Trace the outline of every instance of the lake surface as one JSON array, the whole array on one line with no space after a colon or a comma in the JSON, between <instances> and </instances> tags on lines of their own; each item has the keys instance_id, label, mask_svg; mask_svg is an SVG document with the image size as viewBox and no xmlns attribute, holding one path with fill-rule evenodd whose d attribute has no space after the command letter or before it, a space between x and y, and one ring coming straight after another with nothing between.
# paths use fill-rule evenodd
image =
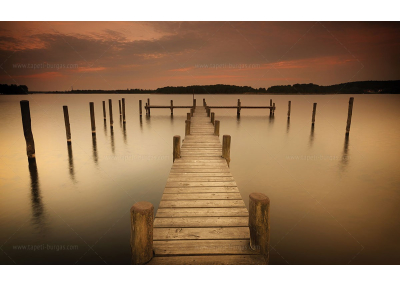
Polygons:
<instances>
[{"instance_id":1,"label":"lake surface","mask_svg":"<svg viewBox=\"0 0 400 286\"><path fill-rule=\"evenodd\" d=\"M157 210L172 163L172 137L177 134L184 138L184 122L188 109L176 109L172 119L168 109L153 109L150 117L139 118L137 100L150 98L152 104L169 105L170 99L177 105L191 105L193 95L50 95L26 95L0 96L0 264L130 264L130 208L136 201L150 201ZM230 168L245 202L248 207L248 195L253 192L263 192L271 199L271 264L400 264L400 95L355 95L352 123L349 139L345 140L345 132L349 95L196 95L198 104L202 104L202 98L206 98L208 105L236 105L239 97L243 105L268 105L271 97L276 104L275 116L270 119L268 110L242 109L241 118L236 118L236 109L215 109L216 119L221 121L220 139L224 133L232 136ZM37 168L29 167L22 127L19 100L30 100L33 136L35 140ZM101 101L113 99L114 131L110 130L107 104L107 121L104 126ZM68 105L72 137L71 149L67 147L62 105ZM89 110L89 101L95 102L96 129L96 141L92 140ZM126 98L126 126L120 122L118 102L122 97ZM311 128L312 102L318 102L315 127ZM291 119L287 120L288 99L292 101Z\"/></svg>"}]
</instances>

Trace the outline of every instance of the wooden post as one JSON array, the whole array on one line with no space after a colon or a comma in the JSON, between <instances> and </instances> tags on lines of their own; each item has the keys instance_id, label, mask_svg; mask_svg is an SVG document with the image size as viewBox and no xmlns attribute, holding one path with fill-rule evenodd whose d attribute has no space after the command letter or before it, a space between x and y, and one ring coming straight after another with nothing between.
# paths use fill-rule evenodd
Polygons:
<instances>
[{"instance_id":1,"label":"wooden post","mask_svg":"<svg viewBox=\"0 0 400 286\"><path fill-rule=\"evenodd\" d=\"M177 135L173 137L173 161L174 163L175 159L179 159L180 157L180 143L181 137L178 135Z\"/></svg>"},{"instance_id":2,"label":"wooden post","mask_svg":"<svg viewBox=\"0 0 400 286\"><path fill-rule=\"evenodd\" d=\"M190 135L190 125L191 121L190 120L186 120L185 123L185 135Z\"/></svg>"},{"instance_id":3,"label":"wooden post","mask_svg":"<svg viewBox=\"0 0 400 286\"><path fill-rule=\"evenodd\" d=\"M191 118L191 113L187 113L187 120L190 120Z\"/></svg>"},{"instance_id":4,"label":"wooden post","mask_svg":"<svg viewBox=\"0 0 400 286\"><path fill-rule=\"evenodd\" d=\"M238 99L237 108L237 115L240 116L241 108L241 103L240 99Z\"/></svg>"},{"instance_id":5,"label":"wooden post","mask_svg":"<svg viewBox=\"0 0 400 286\"><path fill-rule=\"evenodd\" d=\"M125 105L125 98L122 98L122 110L123 122L126 122L126 118Z\"/></svg>"},{"instance_id":6,"label":"wooden post","mask_svg":"<svg viewBox=\"0 0 400 286\"><path fill-rule=\"evenodd\" d=\"M133 205L130 210L131 216L131 238L130 240L132 256L132 264L138 265L148 263L153 257L153 226L154 208L152 204L148 202L138 202Z\"/></svg>"},{"instance_id":7,"label":"wooden post","mask_svg":"<svg viewBox=\"0 0 400 286\"><path fill-rule=\"evenodd\" d=\"M193 116L194 110L195 109L191 108L190 111L191 116Z\"/></svg>"},{"instance_id":8,"label":"wooden post","mask_svg":"<svg viewBox=\"0 0 400 286\"><path fill-rule=\"evenodd\" d=\"M349 100L348 115L346 129L346 136L350 135L349 134L351 123L352 113L354 98L352 97L351 96Z\"/></svg>"},{"instance_id":9,"label":"wooden post","mask_svg":"<svg viewBox=\"0 0 400 286\"><path fill-rule=\"evenodd\" d=\"M209 107L208 106L206 110L207 112L207 117L210 117L210 111L211 111Z\"/></svg>"},{"instance_id":10,"label":"wooden post","mask_svg":"<svg viewBox=\"0 0 400 286\"><path fill-rule=\"evenodd\" d=\"M173 100L170 101L171 107L170 106L171 111L171 115L173 115Z\"/></svg>"},{"instance_id":11,"label":"wooden post","mask_svg":"<svg viewBox=\"0 0 400 286\"><path fill-rule=\"evenodd\" d=\"M106 121L106 112L105 101L102 101L103 105L103 113L104 121Z\"/></svg>"},{"instance_id":12,"label":"wooden post","mask_svg":"<svg viewBox=\"0 0 400 286\"><path fill-rule=\"evenodd\" d=\"M214 135L219 136L220 122L219 120L215 120L214 129Z\"/></svg>"},{"instance_id":13,"label":"wooden post","mask_svg":"<svg viewBox=\"0 0 400 286\"><path fill-rule=\"evenodd\" d=\"M34 140L31 127L31 119L30 112L29 101L25 100L21 100L20 103L21 112L22 120L24 135L26 142L26 149L27 153L28 161L34 161L35 159L35 149Z\"/></svg>"},{"instance_id":14,"label":"wooden post","mask_svg":"<svg viewBox=\"0 0 400 286\"><path fill-rule=\"evenodd\" d=\"M258 252L263 255L269 264L269 255L270 233L269 212L270 206L270 202L269 198L265 195L260 193L251 193L249 196L249 219L250 241L250 247Z\"/></svg>"},{"instance_id":15,"label":"wooden post","mask_svg":"<svg viewBox=\"0 0 400 286\"><path fill-rule=\"evenodd\" d=\"M215 113L213 111L211 114L211 122L214 126Z\"/></svg>"},{"instance_id":16,"label":"wooden post","mask_svg":"<svg viewBox=\"0 0 400 286\"><path fill-rule=\"evenodd\" d=\"M146 102L145 105L146 115L148 115L148 111L147 104Z\"/></svg>"},{"instance_id":17,"label":"wooden post","mask_svg":"<svg viewBox=\"0 0 400 286\"><path fill-rule=\"evenodd\" d=\"M272 115L272 107L273 109L272 99L270 99L270 108L271 106L270 111L270 115Z\"/></svg>"},{"instance_id":18,"label":"wooden post","mask_svg":"<svg viewBox=\"0 0 400 286\"><path fill-rule=\"evenodd\" d=\"M288 113L287 114L288 118L290 118L291 108L291 101L288 101Z\"/></svg>"},{"instance_id":19,"label":"wooden post","mask_svg":"<svg viewBox=\"0 0 400 286\"><path fill-rule=\"evenodd\" d=\"M147 114L150 115L150 100L148 97L147 102Z\"/></svg>"},{"instance_id":20,"label":"wooden post","mask_svg":"<svg viewBox=\"0 0 400 286\"><path fill-rule=\"evenodd\" d=\"M67 144L70 145L71 143L71 135L70 126L69 117L68 108L67 106L63 106L63 110L65 123L66 131Z\"/></svg>"},{"instance_id":21,"label":"wooden post","mask_svg":"<svg viewBox=\"0 0 400 286\"><path fill-rule=\"evenodd\" d=\"M206 105L205 98L203 98L203 106L205 106Z\"/></svg>"},{"instance_id":22,"label":"wooden post","mask_svg":"<svg viewBox=\"0 0 400 286\"><path fill-rule=\"evenodd\" d=\"M230 158L230 154L231 136L229 135L223 135L223 144L222 153L222 157L226 159L229 168Z\"/></svg>"},{"instance_id":23,"label":"wooden post","mask_svg":"<svg viewBox=\"0 0 400 286\"><path fill-rule=\"evenodd\" d=\"M196 99L193 99L193 108L196 108Z\"/></svg>"},{"instance_id":24,"label":"wooden post","mask_svg":"<svg viewBox=\"0 0 400 286\"><path fill-rule=\"evenodd\" d=\"M109 108L110 124L110 128L113 128L113 120L112 105L112 101L113 100L109 99Z\"/></svg>"},{"instance_id":25,"label":"wooden post","mask_svg":"<svg viewBox=\"0 0 400 286\"><path fill-rule=\"evenodd\" d=\"M121 117L122 115L121 102L121 100L119 100L119 113Z\"/></svg>"},{"instance_id":26,"label":"wooden post","mask_svg":"<svg viewBox=\"0 0 400 286\"><path fill-rule=\"evenodd\" d=\"M316 111L317 103L314 103L313 105L312 120L312 124L314 127L315 119Z\"/></svg>"},{"instance_id":27,"label":"wooden post","mask_svg":"<svg viewBox=\"0 0 400 286\"><path fill-rule=\"evenodd\" d=\"M95 121L94 104L93 102L90 102L90 109L91 123L92 135L95 135L96 132Z\"/></svg>"},{"instance_id":28,"label":"wooden post","mask_svg":"<svg viewBox=\"0 0 400 286\"><path fill-rule=\"evenodd\" d=\"M275 101L273 104L273 114L274 116L275 106Z\"/></svg>"},{"instance_id":29,"label":"wooden post","mask_svg":"<svg viewBox=\"0 0 400 286\"><path fill-rule=\"evenodd\" d=\"M142 115L142 100L139 100L139 112L141 118Z\"/></svg>"}]
</instances>

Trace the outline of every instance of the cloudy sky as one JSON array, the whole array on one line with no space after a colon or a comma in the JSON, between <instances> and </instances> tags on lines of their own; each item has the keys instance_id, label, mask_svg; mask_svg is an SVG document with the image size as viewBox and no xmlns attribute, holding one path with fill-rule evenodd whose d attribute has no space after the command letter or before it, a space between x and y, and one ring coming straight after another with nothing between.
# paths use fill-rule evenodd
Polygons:
<instances>
[{"instance_id":1,"label":"cloudy sky","mask_svg":"<svg viewBox=\"0 0 400 286\"><path fill-rule=\"evenodd\" d=\"M99 89L121 89L134 88L153 89L157 87L214 84L248 85L256 88L274 85L301 83L312 83L327 85L351 81L370 80L389 80L400 79L400 24L395 22L125 22L0 22L0 83L28 85L30 90L40 90Z\"/></svg>"}]
</instances>

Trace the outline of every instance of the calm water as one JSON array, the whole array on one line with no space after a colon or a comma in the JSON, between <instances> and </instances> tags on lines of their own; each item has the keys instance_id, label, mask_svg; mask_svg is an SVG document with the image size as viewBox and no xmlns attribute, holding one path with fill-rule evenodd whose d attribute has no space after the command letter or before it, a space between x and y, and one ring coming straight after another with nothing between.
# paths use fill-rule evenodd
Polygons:
<instances>
[{"instance_id":1,"label":"calm water","mask_svg":"<svg viewBox=\"0 0 400 286\"><path fill-rule=\"evenodd\" d=\"M187 110L175 110L173 119L167 109L153 110L150 118L138 119L138 99L145 101L148 95L34 95L30 96L0 96L0 231L0 264L130 264L130 225L129 209L136 201L149 200L157 209L172 163L172 135L184 135L184 121ZM269 105L269 98L273 99L277 107L274 118L269 118L267 110L243 110L240 120L236 116L236 110L214 110L221 123L221 134L232 135L231 158L231 170L246 203L251 192L263 192L271 198L271 264L400 264L400 97L396 95L355 95L352 124L349 141L344 138L349 95L198 95L196 100L201 104L203 96L209 105L235 105L239 97L244 105ZM30 101L33 132L36 146L37 168L29 168L26 156L19 103L23 98ZM190 105L192 95L150 95L151 103L168 105L171 98L175 104ZM113 98L114 129L111 134L108 120L103 124L102 101ZM72 148L67 147L62 107L68 104L72 134ZM89 111L89 101L95 101L97 137L92 141ZM125 127L120 121L117 100L124 96L126 100L127 121ZM312 102L318 102L315 129L311 129ZM292 115L289 123L286 117L288 100L292 100Z\"/></svg>"}]
</instances>

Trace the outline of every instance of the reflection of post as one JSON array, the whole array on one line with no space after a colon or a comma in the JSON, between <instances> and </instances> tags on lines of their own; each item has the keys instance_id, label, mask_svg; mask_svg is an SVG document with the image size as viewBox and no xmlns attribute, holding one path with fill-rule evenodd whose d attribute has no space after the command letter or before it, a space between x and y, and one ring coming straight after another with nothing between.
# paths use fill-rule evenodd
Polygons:
<instances>
[{"instance_id":1,"label":"reflection of post","mask_svg":"<svg viewBox=\"0 0 400 286\"><path fill-rule=\"evenodd\" d=\"M32 212L33 220L36 225L38 225L42 226L42 217L44 212L40 194L39 183L37 167L36 162L30 159L29 164L29 169L31 181L31 198Z\"/></svg>"},{"instance_id":2,"label":"reflection of post","mask_svg":"<svg viewBox=\"0 0 400 286\"><path fill-rule=\"evenodd\" d=\"M96 132L95 121L94 104L93 102L90 102L90 109L91 123L92 135L95 135Z\"/></svg>"},{"instance_id":3,"label":"reflection of post","mask_svg":"<svg viewBox=\"0 0 400 286\"><path fill-rule=\"evenodd\" d=\"M110 124L110 129L113 129L113 120L112 105L112 101L113 100L109 99L109 108Z\"/></svg>"},{"instance_id":4,"label":"reflection of post","mask_svg":"<svg viewBox=\"0 0 400 286\"><path fill-rule=\"evenodd\" d=\"M97 165L98 162L97 147L96 135L95 134L92 136L92 140L93 156L94 161Z\"/></svg>"},{"instance_id":5,"label":"reflection of post","mask_svg":"<svg viewBox=\"0 0 400 286\"><path fill-rule=\"evenodd\" d=\"M34 140L31 127L31 119L30 112L29 101L25 100L21 100L20 103L21 112L22 120L24 135L26 142L26 148L28 159L29 160L35 160L35 149Z\"/></svg>"},{"instance_id":6,"label":"reflection of post","mask_svg":"<svg viewBox=\"0 0 400 286\"><path fill-rule=\"evenodd\" d=\"M124 143L126 144L127 139L126 132L126 122L124 122L123 125L123 133Z\"/></svg>"},{"instance_id":7,"label":"reflection of post","mask_svg":"<svg viewBox=\"0 0 400 286\"><path fill-rule=\"evenodd\" d=\"M122 98L122 110L123 122L126 122L126 118L125 105L125 98Z\"/></svg>"},{"instance_id":8,"label":"reflection of post","mask_svg":"<svg viewBox=\"0 0 400 286\"><path fill-rule=\"evenodd\" d=\"M287 134L289 132L290 122L290 117L288 117L287 120Z\"/></svg>"},{"instance_id":9,"label":"reflection of post","mask_svg":"<svg viewBox=\"0 0 400 286\"><path fill-rule=\"evenodd\" d=\"M348 115L346 129L346 136L350 135L349 134L350 128L351 123L352 113L354 98L352 96L349 100Z\"/></svg>"},{"instance_id":10,"label":"reflection of post","mask_svg":"<svg viewBox=\"0 0 400 286\"><path fill-rule=\"evenodd\" d=\"M73 159L72 147L71 145L67 145L68 149L69 166L69 171L72 181L75 182L74 174L74 170Z\"/></svg>"},{"instance_id":11,"label":"reflection of post","mask_svg":"<svg viewBox=\"0 0 400 286\"><path fill-rule=\"evenodd\" d=\"M311 147L314 139L314 125L312 125L311 128L311 130L309 142L310 147Z\"/></svg>"},{"instance_id":12,"label":"reflection of post","mask_svg":"<svg viewBox=\"0 0 400 286\"><path fill-rule=\"evenodd\" d=\"M104 120L104 130L106 136L107 134L107 129L106 120Z\"/></svg>"},{"instance_id":13,"label":"reflection of post","mask_svg":"<svg viewBox=\"0 0 400 286\"><path fill-rule=\"evenodd\" d=\"M349 136L345 136L345 138L343 152L341 160L342 168L346 166L347 166L349 159L348 153L349 147Z\"/></svg>"},{"instance_id":14,"label":"reflection of post","mask_svg":"<svg viewBox=\"0 0 400 286\"><path fill-rule=\"evenodd\" d=\"M112 152L114 153L115 152L114 137L114 132L112 128L110 132L111 134L111 142Z\"/></svg>"},{"instance_id":15,"label":"reflection of post","mask_svg":"<svg viewBox=\"0 0 400 286\"><path fill-rule=\"evenodd\" d=\"M142 116L142 100L139 100L139 112L141 118Z\"/></svg>"},{"instance_id":16,"label":"reflection of post","mask_svg":"<svg viewBox=\"0 0 400 286\"><path fill-rule=\"evenodd\" d=\"M104 121L106 121L106 110L105 101L102 101L103 105L103 113Z\"/></svg>"},{"instance_id":17,"label":"reflection of post","mask_svg":"<svg viewBox=\"0 0 400 286\"><path fill-rule=\"evenodd\" d=\"M65 122L66 132L67 144L71 144L71 135L70 126L69 117L68 108L67 106L63 106L64 118Z\"/></svg>"}]
</instances>

